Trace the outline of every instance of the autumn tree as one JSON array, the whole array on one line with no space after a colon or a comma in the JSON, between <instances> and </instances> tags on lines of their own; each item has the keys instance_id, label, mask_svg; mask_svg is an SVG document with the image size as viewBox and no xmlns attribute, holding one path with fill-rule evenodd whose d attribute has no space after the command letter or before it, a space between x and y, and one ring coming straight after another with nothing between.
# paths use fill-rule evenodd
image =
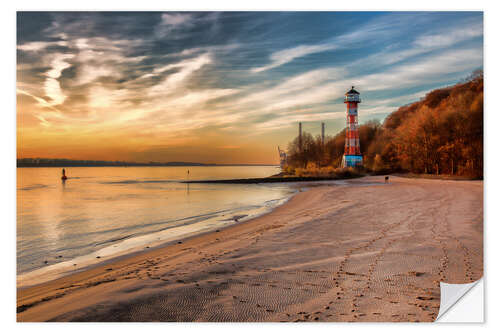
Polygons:
<instances>
[{"instance_id":1,"label":"autumn tree","mask_svg":"<svg viewBox=\"0 0 500 333\"><path fill-rule=\"evenodd\" d=\"M386 117L383 125L376 121L369 121L359 126L360 148L364 158L364 167L378 172L405 171L416 173L463 175L482 178L483 171L483 71L475 71L471 76L456 85L431 91L420 101L403 106ZM289 144L289 165L305 168L311 162L317 167L331 166L339 167L344 153L345 129L334 136L326 138L323 144L319 135L315 138L305 132L302 137L302 150L298 145L298 137Z\"/></svg>"}]
</instances>

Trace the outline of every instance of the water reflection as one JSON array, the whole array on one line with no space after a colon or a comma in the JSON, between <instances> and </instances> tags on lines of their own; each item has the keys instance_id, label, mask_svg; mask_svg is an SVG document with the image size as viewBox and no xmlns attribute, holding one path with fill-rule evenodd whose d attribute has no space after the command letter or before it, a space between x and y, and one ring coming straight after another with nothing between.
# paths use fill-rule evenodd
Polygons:
<instances>
[{"instance_id":1,"label":"water reflection","mask_svg":"<svg viewBox=\"0 0 500 333\"><path fill-rule=\"evenodd\" d=\"M186 167L105 167L85 168L66 169L66 174L71 174L71 180L61 181L61 169L49 168L18 168L17 173L17 238L18 272L23 272L34 268L32 264L42 266L46 258L54 259L57 255L69 258L92 252L102 247L106 247L122 240L178 226L195 223L200 223L208 218L232 214L237 215L239 209L251 209L262 207L267 202L288 196L291 191L285 186L236 185L224 184L184 184L178 181L198 179L210 179L264 177L277 173L277 167L190 167L188 175Z\"/></svg>"}]
</instances>

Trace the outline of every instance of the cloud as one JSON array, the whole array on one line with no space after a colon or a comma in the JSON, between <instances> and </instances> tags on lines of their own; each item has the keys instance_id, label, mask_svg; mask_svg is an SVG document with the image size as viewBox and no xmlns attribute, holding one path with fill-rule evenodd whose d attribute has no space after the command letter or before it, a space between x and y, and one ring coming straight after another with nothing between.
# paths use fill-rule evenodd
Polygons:
<instances>
[{"instance_id":1,"label":"cloud","mask_svg":"<svg viewBox=\"0 0 500 333\"><path fill-rule=\"evenodd\" d=\"M292 105L323 102L322 99L317 100L317 94L315 89L325 87L325 84L329 82L342 79L347 73L343 68L335 67L330 67L317 70L312 70L292 77L273 87L268 87L257 92L249 94L236 101L237 105L246 106L251 106L260 105L266 110L274 109L280 106L285 108L285 105L294 106ZM331 97L334 92L330 91L325 93ZM306 94L310 97L305 98Z\"/></svg>"},{"instance_id":2,"label":"cloud","mask_svg":"<svg viewBox=\"0 0 500 333\"><path fill-rule=\"evenodd\" d=\"M19 45L17 47L18 50L26 51L31 52L38 52L44 50L49 47L52 46L66 46L68 45L66 41L58 41L48 42L40 41L36 41L34 42L30 42Z\"/></svg>"},{"instance_id":3,"label":"cloud","mask_svg":"<svg viewBox=\"0 0 500 333\"><path fill-rule=\"evenodd\" d=\"M178 71L165 77L161 82L151 88L149 92L154 95L158 94L165 95L170 94L182 88L182 85L190 75L204 66L213 62L210 53L204 53L197 57L182 61L181 62L167 65L154 70L154 74L162 73L174 69L178 69Z\"/></svg>"},{"instance_id":4,"label":"cloud","mask_svg":"<svg viewBox=\"0 0 500 333\"><path fill-rule=\"evenodd\" d=\"M235 89L204 89L204 90L189 92L187 94L174 98L168 102L169 107L188 108L197 105L203 104L209 101L236 93L239 90Z\"/></svg>"},{"instance_id":5,"label":"cloud","mask_svg":"<svg viewBox=\"0 0 500 333\"><path fill-rule=\"evenodd\" d=\"M39 106L43 107L43 109L38 109L32 110L33 116L38 119L43 127L50 127L51 123L48 119L57 119L59 120L64 119L64 115L51 103L48 102L44 99L30 93L21 89L17 88L15 94L28 96L32 98L37 101Z\"/></svg>"},{"instance_id":6,"label":"cloud","mask_svg":"<svg viewBox=\"0 0 500 333\"><path fill-rule=\"evenodd\" d=\"M274 52L270 55L271 62L264 66L252 68L251 72L257 73L281 66L294 60L309 55L322 52L349 48L350 46L364 42L372 42L378 38L387 37L388 35L393 36L401 33L402 28L408 23L404 20L394 18L389 20L385 17L381 17L365 24L355 30L318 44L301 45Z\"/></svg>"},{"instance_id":7,"label":"cloud","mask_svg":"<svg viewBox=\"0 0 500 333\"><path fill-rule=\"evenodd\" d=\"M330 121L341 129L346 110L341 97L352 84L362 92L361 120L380 118L400 105L413 101L430 89L453 83L481 65L483 57L480 41L482 25L478 17L466 24L461 20L450 19L444 23L432 14L365 14L373 18L366 23L355 14L347 13L329 24L341 27L352 26L346 34L333 33L326 39L313 39L318 27L295 25L296 21L287 21L286 29L273 26L275 20L261 20L259 15L252 13L171 13L53 14L55 24L43 24L51 27L40 32L40 39L29 38L18 44L17 93L31 98L20 98L18 112L31 121L29 129L44 128L38 133L33 129L33 136L64 137L65 133L94 142L105 136L107 141L136 149L185 143L204 144L207 137L225 137L237 133L237 137L266 143L285 139L297 121L308 122ZM217 141L212 147L234 147L248 148L248 143ZM284 65L314 54L317 61L297 62L297 67ZM278 16L280 20L288 20L298 14ZM320 31L331 28L326 24ZM117 25L127 21L127 26Z\"/></svg>"},{"instance_id":8,"label":"cloud","mask_svg":"<svg viewBox=\"0 0 500 333\"><path fill-rule=\"evenodd\" d=\"M128 54L134 49L142 45L143 41L131 40L113 40L103 37L96 37L94 38L78 38L70 42L74 46L75 58L75 64L77 67L78 76L76 80L76 85L81 85L90 83L101 77L110 76L121 77L126 66L131 66L144 60L147 56L129 56Z\"/></svg>"},{"instance_id":9,"label":"cloud","mask_svg":"<svg viewBox=\"0 0 500 333\"><path fill-rule=\"evenodd\" d=\"M366 91L374 90L391 89L395 90L413 86L423 85L445 79L447 75L469 71L469 72L482 65L483 56L482 52L475 49L463 49L461 50L453 50L447 51L421 59L410 64L401 64L383 72L362 76L356 80L358 85L362 85Z\"/></svg>"},{"instance_id":10,"label":"cloud","mask_svg":"<svg viewBox=\"0 0 500 333\"><path fill-rule=\"evenodd\" d=\"M391 38L396 39L396 36L402 35L407 28L407 24L408 20L419 22L423 20L422 15L416 15L412 17L405 16L387 19L389 18L384 16L366 24L353 31L318 44L301 45L273 52L270 56L270 63L266 65L252 68L251 72L256 73L263 72L273 68L278 67L293 61L298 58L304 57L312 54L342 49L346 49L356 44L384 40L382 39ZM371 56L372 60L376 60L380 64L392 64L410 57L428 52L433 50L445 48L464 41L483 35L483 27L482 22L470 22L470 20L460 21L460 22L454 26L443 29L438 33L426 34L417 37L410 49L403 50L397 53L392 49ZM370 59L363 59L363 61L369 62Z\"/></svg>"},{"instance_id":11,"label":"cloud","mask_svg":"<svg viewBox=\"0 0 500 333\"><path fill-rule=\"evenodd\" d=\"M482 64L482 52L472 49L453 50L427 56L411 64L401 64L390 69L371 74L352 76L351 72L356 72L356 68L332 67L310 71L291 78L277 85L229 102L240 110L243 117L254 116L271 112L275 117L259 118L256 125L259 129L275 129L280 126L284 126L294 124L298 121L312 121L324 119L333 119L338 118L324 106L343 96L347 89L354 83L363 93L374 92L380 92L388 94L394 91L433 84L439 86L439 82L451 74L471 71ZM414 100L418 96L422 96L422 91L392 99L380 100L378 104L369 100L369 107L366 114L388 113L394 109L393 103L398 102L404 104ZM344 110L343 104L330 104L329 110L334 109L343 114ZM323 110L323 112L307 113L312 110ZM354 66L363 66L361 61Z\"/></svg>"},{"instance_id":12,"label":"cloud","mask_svg":"<svg viewBox=\"0 0 500 333\"><path fill-rule=\"evenodd\" d=\"M369 56L357 61L367 67L374 66L391 65L427 53L448 48L465 41L482 36L483 32L482 23L476 24L463 24L453 27L448 27L436 33L419 36L408 46L401 50L396 50L389 48L381 52Z\"/></svg>"},{"instance_id":13,"label":"cloud","mask_svg":"<svg viewBox=\"0 0 500 333\"><path fill-rule=\"evenodd\" d=\"M161 20L159 24L155 27L155 34L157 38L163 38L167 37L171 39L179 38L184 35L181 33L181 29L193 26L195 18L192 14L170 13L163 13L161 16Z\"/></svg>"},{"instance_id":14,"label":"cloud","mask_svg":"<svg viewBox=\"0 0 500 333\"><path fill-rule=\"evenodd\" d=\"M292 61L297 58L299 58L311 54L327 51L334 50L340 47L335 43L324 43L326 44L310 45L302 45L295 47L279 51L272 53L270 57L271 63L265 66L257 67L251 69L252 72L256 73L268 70L282 65Z\"/></svg>"},{"instance_id":15,"label":"cloud","mask_svg":"<svg viewBox=\"0 0 500 333\"><path fill-rule=\"evenodd\" d=\"M126 106L125 100L127 96L128 92L126 89L113 89L107 88L101 85L96 84L89 89L88 97L88 105L92 110L99 109L107 109L107 108L120 106L122 108Z\"/></svg>"},{"instance_id":16,"label":"cloud","mask_svg":"<svg viewBox=\"0 0 500 333\"><path fill-rule=\"evenodd\" d=\"M413 44L417 47L420 47L426 49L444 48L458 43L463 41L482 36L483 34L483 26L481 21L480 23L463 25L449 29L446 29L437 34L429 34L418 37Z\"/></svg>"},{"instance_id":17,"label":"cloud","mask_svg":"<svg viewBox=\"0 0 500 333\"><path fill-rule=\"evenodd\" d=\"M66 95L62 92L60 84L59 79L63 70L70 67L72 65L65 60L73 58L73 54L55 54L51 63L51 68L46 74L47 77L44 84L45 94L52 100L49 102L52 106L61 104L66 100Z\"/></svg>"},{"instance_id":18,"label":"cloud","mask_svg":"<svg viewBox=\"0 0 500 333\"><path fill-rule=\"evenodd\" d=\"M52 106L52 104L47 102L45 99L41 98L30 93L22 89L17 88L16 91L17 95L18 94L29 96L36 100L38 102L40 106L50 108L54 110L55 110Z\"/></svg>"},{"instance_id":19,"label":"cloud","mask_svg":"<svg viewBox=\"0 0 500 333\"><path fill-rule=\"evenodd\" d=\"M162 23L163 25L172 26L180 26L185 25L192 21L193 18L192 15L186 14L175 14L163 13L161 16Z\"/></svg>"},{"instance_id":20,"label":"cloud","mask_svg":"<svg viewBox=\"0 0 500 333\"><path fill-rule=\"evenodd\" d=\"M203 65L211 63L212 61L211 57L209 53L205 53L195 58L187 59L177 63L170 64L154 69L153 73L157 74L165 72L172 69L181 68L181 72L190 73L202 67Z\"/></svg>"},{"instance_id":21,"label":"cloud","mask_svg":"<svg viewBox=\"0 0 500 333\"><path fill-rule=\"evenodd\" d=\"M293 115L282 117L277 118L264 122L259 123L255 125L256 129L261 133L265 131L271 131L275 130L289 127L294 126L300 122L317 122L326 120L330 120L341 119L345 117L345 112L316 112L314 113L308 113Z\"/></svg>"}]
</instances>

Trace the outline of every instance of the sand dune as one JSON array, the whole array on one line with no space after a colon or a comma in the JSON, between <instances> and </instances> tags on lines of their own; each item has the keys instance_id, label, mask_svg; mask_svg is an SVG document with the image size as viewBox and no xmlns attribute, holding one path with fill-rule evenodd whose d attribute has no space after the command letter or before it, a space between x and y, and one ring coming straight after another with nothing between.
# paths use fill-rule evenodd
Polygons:
<instances>
[{"instance_id":1,"label":"sand dune","mask_svg":"<svg viewBox=\"0 0 500 333\"><path fill-rule=\"evenodd\" d=\"M219 231L185 240L181 243L154 250L103 266L36 286L18 290L18 321L433 321L439 312L439 282L466 283L479 279L483 272L483 182L412 179L392 177L390 184L384 184L383 177L366 177L362 179L327 183L298 194L285 204L267 215Z\"/></svg>"}]
</instances>

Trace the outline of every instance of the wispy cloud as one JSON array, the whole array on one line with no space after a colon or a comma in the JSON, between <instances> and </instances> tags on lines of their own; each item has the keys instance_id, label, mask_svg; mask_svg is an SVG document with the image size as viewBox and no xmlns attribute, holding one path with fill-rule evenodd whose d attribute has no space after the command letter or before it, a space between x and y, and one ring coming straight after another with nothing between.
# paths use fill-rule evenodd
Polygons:
<instances>
[{"instance_id":1,"label":"wispy cloud","mask_svg":"<svg viewBox=\"0 0 500 333\"><path fill-rule=\"evenodd\" d=\"M358 61L366 66L385 66L394 64L400 62L434 51L447 49L457 44L482 36L483 32L483 27L482 22L470 24L461 24L457 26L447 27L431 34L426 34L419 36L410 44L403 49L399 50L394 50L391 46L381 52L373 54Z\"/></svg>"},{"instance_id":2,"label":"wispy cloud","mask_svg":"<svg viewBox=\"0 0 500 333\"><path fill-rule=\"evenodd\" d=\"M325 110L324 104L342 98L345 91L351 84L355 84L362 92L379 92L398 91L412 87L416 87L439 82L452 73L459 73L471 71L482 63L482 52L474 49L448 51L437 55L428 56L411 64L403 64L382 72L354 77L349 74L348 68L325 68L308 72L292 78L278 85L257 93L251 94L231 103L242 108L258 105L257 109L244 113L254 115L260 113L264 114L271 111L278 115L278 119L263 119L258 123L258 128L275 129L278 125L285 126L292 126L298 121L312 121L320 119L335 119L331 112L295 114L297 110L310 109L310 105L317 105L312 109ZM367 114L393 111L394 107L391 103L398 101L403 104L415 100L415 93L392 99L386 99L376 103L377 109L373 109L373 101ZM344 107L340 105L330 107L343 117ZM359 69L351 68L353 73ZM357 66L363 66L361 61ZM421 92L416 93L421 96ZM269 122L269 126L264 124Z\"/></svg>"},{"instance_id":3,"label":"wispy cloud","mask_svg":"<svg viewBox=\"0 0 500 333\"><path fill-rule=\"evenodd\" d=\"M346 13L328 21L326 16L309 25L299 25L301 13L282 15L267 13L266 19L255 13L170 13L119 13L113 14L87 13L54 13L42 29L24 29L34 34L18 40L17 91L23 119L30 119L30 127L19 130L24 139L46 138L55 146L71 140L56 142L54 138L72 134L73 142L97 142L99 138L108 145L123 145L125 150L156 151L153 147L169 147L177 145L207 146L209 137L211 146L228 153L247 149L258 141L264 147L277 140L286 140L295 134L295 122L329 122L330 130L342 128L346 109L341 97L352 84L363 93L360 119L381 118L398 106L417 99L431 88L453 83L482 65L482 17L457 13L451 18L431 13L400 13L368 14ZM25 20L19 24L31 24L33 20ZM331 26L342 27L329 33ZM234 142L225 142L230 134ZM408 24L408 19L419 24ZM287 142L277 141L281 146Z\"/></svg>"},{"instance_id":4,"label":"wispy cloud","mask_svg":"<svg viewBox=\"0 0 500 333\"><path fill-rule=\"evenodd\" d=\"M30 42L19 45L17 47L18 50L36 52L41 51L49 47L54 46L67 46L67 42L65 41L53 41L49 42L41 41L36 41L34 42Z\"/></svg>"},{"instance_id":5,"label":"wispy cloud","mask_svg":"<svg viewBox=\"0 0 500 333\"><path fill-rule=\"evenodd\" d=\"M301 45L273 52L270 56L271 63L263 66L252 68L251 71L255 73L262 72L288 63L298 58L318 53L340 49L345 49L357 44L365 42L372 42L380 38L389 35L395 36L401 33L403 29L407 24L404 20L398 19L383 17L361 25L351 31L317 44Z\"/></svg>"},{"instance_id":6,"label":"wispy cloud","mask_svg":"<svg viewBox=\"0 0 500 333\"><path fill-rule=\"evenodd\" d=\"M251 71L256 73L268 70L282 65L290 62L297 58L316 53L333 50L342 46L334 42L330 43L321 44L315 45L302 45L295 47L283 50L278 51L271 54L270 58L271 60L270 64L264 66L252 68Z\"/></svg>"},{"instance_id":7,"label":"wispy cloud","mask_svg":"<svg viewBox=\"0 0 500 333\"><path fill-rule=\"evenodd\" d=\"M195 19L192 14L171 13L163 13L161 16L161 22L157 25L155 29L155 33L157 38L167 38L174 39L178 38L183 35L181 30L193 26Z\"/></svg>"},{"instance_id":8,"label":"wispy cloud","mask_svg":"<svg viewBox=\"0 0 500 333\"><path fill-rule=\"evenodd\" d=\"M51 63L52 68L46 73L47 77L44 84L46 96L47 96L51 99L50 104L53 105L58 105L63 103L66 97L62 92L60 85L59 79L63 70L72 66L65 60L73 58L73 55L69 54L56 54L53 59Z\"/></svg>"},{"instance_id":9,"label":"wispy cloud","mask_svg":"<svg viewBox=\"0 0 500 333\"><path fill-rule=\"evenodd\" d=\"M414 45L426 49L444 48L470 39L482 36L483 34L483 26L482 22L473 22L472 24L468 24L465 26L461 26L443 29L440 33L428 34L419 37L415 40Z\"/></svg>"}]
</instances>

